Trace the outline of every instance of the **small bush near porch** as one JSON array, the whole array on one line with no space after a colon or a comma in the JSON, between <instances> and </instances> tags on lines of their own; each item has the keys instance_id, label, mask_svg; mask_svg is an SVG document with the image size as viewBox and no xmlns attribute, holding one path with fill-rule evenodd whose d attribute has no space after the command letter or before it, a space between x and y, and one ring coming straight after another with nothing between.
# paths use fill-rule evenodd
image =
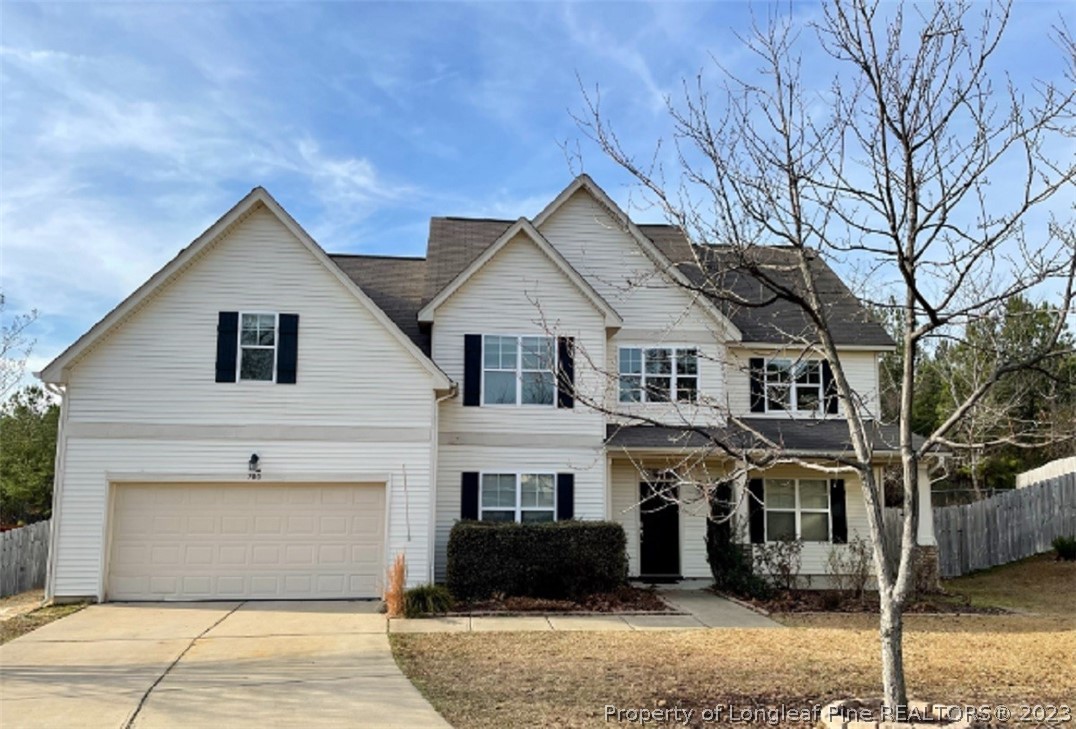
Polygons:
<instances>
[{"instance_id":1,"label":"small bush near porch","mask_svg":"<svg viewBox=\"0 0 1076 729\"><path fill-rule=\"evenodd\" d=\"M620 524L609 522L571 521L526 524L465 521L457 524L450 534L447 553L447 584L454 597L462 601L484 600L496 595L537 598L578 600L592 594L613 592L625 584L628 570L625 532Z\"/></svg>"}]
</instances>

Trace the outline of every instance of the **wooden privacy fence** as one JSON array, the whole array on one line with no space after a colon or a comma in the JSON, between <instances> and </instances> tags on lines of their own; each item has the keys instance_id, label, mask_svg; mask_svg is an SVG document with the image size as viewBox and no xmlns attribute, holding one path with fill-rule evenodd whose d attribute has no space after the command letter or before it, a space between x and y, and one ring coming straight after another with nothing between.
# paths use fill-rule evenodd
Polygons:
<instances>
[{"instance_id":1,"label":"wooden privacy fence","mask_svg":"<svg viewBox=\"0 0 1076 729\"><path fill-rule=\"evenodd\" d=\"M933 509L935 535L938 545L940 575L945 578L960 576L974 571L1008 563L1048 551L1055 537L1076 535L1076 470L1037 483L970 504Z\"/></svg>"},{"instance_id":2,"label":"wooden privacy fence","mask_svg":"<svg viewBox=\"0 0 1076 729\"><path fill-rule=\"evenodd\" d=\"M47 568L51 520L45 520L23 527L0 533L0 598L29 590L44 587Z\"/></svg>"}]
</instances>

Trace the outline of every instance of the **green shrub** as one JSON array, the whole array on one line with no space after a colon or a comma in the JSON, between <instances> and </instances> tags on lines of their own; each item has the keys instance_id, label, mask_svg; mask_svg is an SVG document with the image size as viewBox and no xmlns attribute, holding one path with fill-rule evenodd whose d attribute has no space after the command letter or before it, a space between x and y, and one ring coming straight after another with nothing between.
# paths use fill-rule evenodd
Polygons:
<instances>
[{"instance_id":1,"label":"green shrub","mask_svg":"<svg viewBox=\"0 0 1076 729\"><path fill-rule=\"evenodd\" d=\"M1056 551L1059 559L1067 561L1076 561L1076 536L1058 537L1053 540L1052 545Z\"/></svg>"},{"instance_id":2,"label":"green shrub","mask_svg":"<svg viewBox=\"0 0 1076 729\"><path fill-rule=\"evenodd\" d=\"M427 584L418 586L405 591L404 598L404 617L413 618L428 614L444 613L450 610L453 602L451 593L444 585Z\"/></svg>"},{"instance_id":3,"label":"green shrub","mask_svg":"<svg viewBox=\"0 0 1076 729\"><path fill-rule=\"evenodd\" d=\"M456 524L450 533L447 556L447 584L453 596L461 600L481 600L497 595L558 599L579 599L591 594L611 591L625 583L627 575L626 537L622 525L612 522L576 521L520 524L465 521Z\"/></svg>"}]
</instances>

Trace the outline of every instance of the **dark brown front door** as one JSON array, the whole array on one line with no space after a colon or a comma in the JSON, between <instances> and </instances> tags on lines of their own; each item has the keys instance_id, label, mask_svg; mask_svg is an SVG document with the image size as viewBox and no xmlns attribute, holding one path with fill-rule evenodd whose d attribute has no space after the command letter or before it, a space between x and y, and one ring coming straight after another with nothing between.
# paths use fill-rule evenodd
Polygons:
<instances>
[{"instance_id":1,"label":"dark brown front door","mask_svg":"<svg viewBox=\"0 0 1076 729\"><path fill-rule=\"evenodd\" d=\"M678 579L680 575L679 534L679 508L676 485L668 483L656 483L642 482L640 486L640 578L659 581Z\"/></svg>"}]
</instances>

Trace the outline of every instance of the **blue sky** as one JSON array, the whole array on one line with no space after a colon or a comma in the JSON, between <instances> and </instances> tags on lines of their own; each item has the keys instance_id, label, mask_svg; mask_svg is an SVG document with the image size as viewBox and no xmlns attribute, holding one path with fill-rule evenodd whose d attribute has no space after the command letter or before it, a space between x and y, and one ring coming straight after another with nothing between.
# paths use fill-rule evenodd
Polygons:
<instances>
[{"instance_id":1,"label":"blue sky","mask_svg":"<svg viewBox=\"0 0 1076 729\"><path fill-rule=\"evenodd\" d=\"M578 77L589 87L600 83L604 107L626 145L644 152L671 129L662 98L718 58L732 70L749 72L753 65L733 33L746 31L751 9L744 3L578 4L261 3L39 4L4 2L0 7L0 134L0 237L7 316L36 307L41 315L31 332L37 341L29 367L38 370L257 184L265 186L329 251L422 255L430 215L534 216L582 167L623 204L628 202L630 182L583 137L569 113L583 109ZM1044 36L1061 13L1073 14L1065 3L1020 3L997 61L1023 84L1057 56ZM794 7L804 19L817 11L812 2ZM561 146L565 144L582 156L571 166ZM653 211L635 211L636 219L656 219Z\"/></svg>"}]
</instances>

